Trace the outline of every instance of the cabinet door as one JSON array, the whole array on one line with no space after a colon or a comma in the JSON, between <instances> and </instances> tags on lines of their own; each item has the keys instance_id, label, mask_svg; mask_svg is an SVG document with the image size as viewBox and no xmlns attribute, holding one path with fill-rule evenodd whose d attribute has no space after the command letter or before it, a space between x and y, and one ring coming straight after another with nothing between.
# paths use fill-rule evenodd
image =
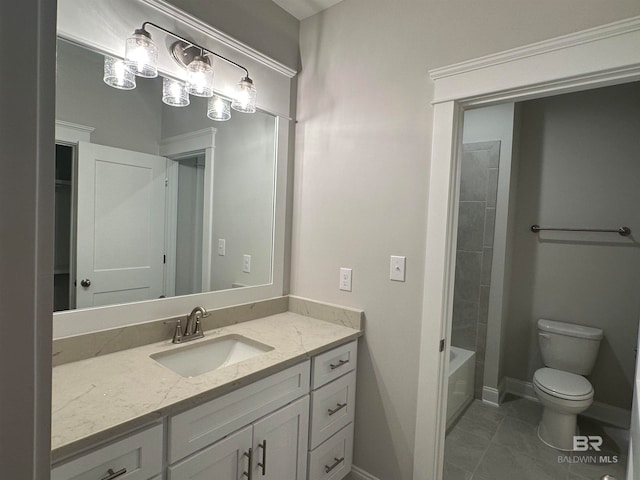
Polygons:
<instances>
[{"instance_id":1,"label":"cabinet door","mask_svg":"<svg viewBox=\"0 0 640 480\"><path fill-rule=\"evenodd\" d=\"M216 443L194 455L168 468L168 480L239 480L248 477L250 465L250 453L252 434L252 427L248 426Z\"/></svg>"},{"instance_id":2,"label":"cabinet door","mask_svg":"<svg viewBox=\"0 0 640 480\"><path fill-rule=\"evenodd\" d=\"M306 480L306 473L308 438L309 396L305 397L291 404L255 423L253 435L253 480Z\"/></svg>"}]
</instances>

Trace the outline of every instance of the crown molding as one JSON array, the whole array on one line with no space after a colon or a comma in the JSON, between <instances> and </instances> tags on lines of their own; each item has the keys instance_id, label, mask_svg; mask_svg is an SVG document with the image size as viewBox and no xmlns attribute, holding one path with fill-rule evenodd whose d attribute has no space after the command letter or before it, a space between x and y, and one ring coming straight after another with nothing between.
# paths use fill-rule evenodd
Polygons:
<instances>
[{"instance_id":1,"label":"crown molding","mask_svg":"<svg viewBox=\"0 0 640 480\"><path fill-rule=\"evenodd\" d=\"M450 65L429 70L430 79L436 80L510 62L588 43L640 30L640 15L623 20L542 41L524 46Z\"/></svg>"},{"instance_id":2,"label":"crown molding","mask_svg":"<svg viewBox=\"0 0 640 480\"><path fill-rule=\"evenodd\" d=\"M241 42L188 13L163 0L139 0L143 3L155 9L160 12L188 25L203 34L208 36L263 65L289 78L293 78L297 73L297 71L279 62L251 47Z\"/></svg>"}]
</instances>

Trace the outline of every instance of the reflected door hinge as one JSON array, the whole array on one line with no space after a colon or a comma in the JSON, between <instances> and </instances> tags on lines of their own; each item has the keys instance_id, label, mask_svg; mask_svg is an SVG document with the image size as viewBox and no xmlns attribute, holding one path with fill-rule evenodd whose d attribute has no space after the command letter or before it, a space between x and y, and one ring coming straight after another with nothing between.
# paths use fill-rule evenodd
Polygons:
<instances>
[{"instance_id":1,"label":"reflected door hinge","mask_svg":"<svg viewBox=\"0 0 640 480\"><path fill-rule=\"evenodd\" d=\"M163 264L166 264L166 255L167 254L163 255Z\"/></svg>"},{"instance_id":2,"label":"reflected door hinge","mask_svg":"<svg viewBox=\"0 0 640 480\"><path fill-rule=\"evenodd\" d=\"M167 178L165 178L165 187L168 187L169 181L169 179Z\"/></svg>"},{"instance_id":3,"label":"reflected door hinge","mask_svg":"<svg viewBox=\"0 0 640 480\"><path fill-rule=\"evenodd\" d=\"M439 343L439 352L443 352L445 348L445 339L441 339Z\"/></svg>"}]
</instances>

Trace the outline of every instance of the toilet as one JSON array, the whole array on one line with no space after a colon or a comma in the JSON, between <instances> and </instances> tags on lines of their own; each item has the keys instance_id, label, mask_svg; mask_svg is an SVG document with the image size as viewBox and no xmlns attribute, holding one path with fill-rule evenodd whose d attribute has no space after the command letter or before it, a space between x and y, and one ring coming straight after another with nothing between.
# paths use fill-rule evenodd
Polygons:
<instances>
[{"instance_id":1,"label":"toilet","mask_svg":"<svg viewBox=\"0 0 640 480\"><path fill-rule=\"evenodd\" d=\"M568 451L573 450L573 436L577 434L577 415L587 409L593 402L594 390L591 384L583 375L589 375L594 367L603 332L601 329L562 322L540 319L538 323L538 340L545 367L537 370L533 378L534 390L543 407L543 414L538 429L538 436L546 444L556 449Z\"/></svg>"}]
</instances>

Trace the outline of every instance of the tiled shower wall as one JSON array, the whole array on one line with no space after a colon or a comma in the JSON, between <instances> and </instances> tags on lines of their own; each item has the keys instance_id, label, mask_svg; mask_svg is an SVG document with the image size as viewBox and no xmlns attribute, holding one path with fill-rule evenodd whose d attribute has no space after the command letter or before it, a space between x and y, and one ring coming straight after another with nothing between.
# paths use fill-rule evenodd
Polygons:
<instances>
[{"instance_id":1,"label":"tiled shower wall","mask_svg":"<svg viewBox=\"0 0 640 480\"><path fill-rule=\"evenodd\" d=\"M483 381L489 297L491 281L491 272L499 165L500 141L473 143L463 145L458 226L453 313L452 345L476 352L475 397L481 398Z\"/></svg>"}]
</instances>

